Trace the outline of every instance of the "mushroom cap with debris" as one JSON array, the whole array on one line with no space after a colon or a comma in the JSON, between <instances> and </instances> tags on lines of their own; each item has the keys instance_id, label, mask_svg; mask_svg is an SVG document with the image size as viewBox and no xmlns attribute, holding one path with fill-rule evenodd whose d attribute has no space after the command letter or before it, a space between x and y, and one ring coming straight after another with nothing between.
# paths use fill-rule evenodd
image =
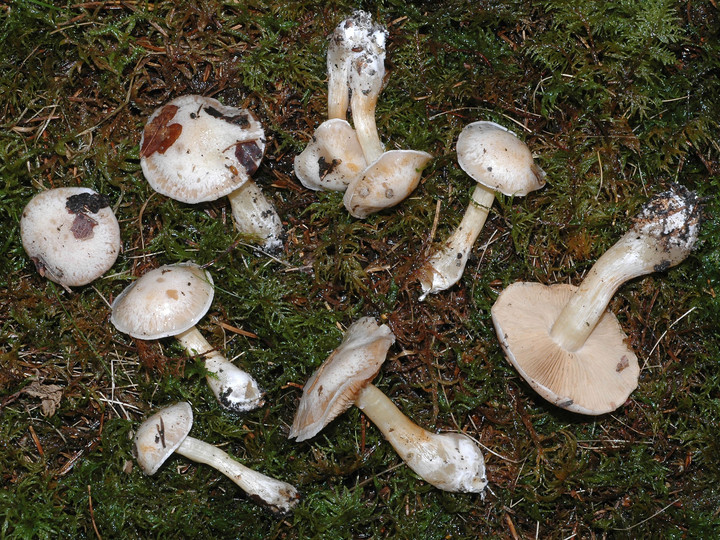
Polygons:
<instances>
[{"instance_id":1,"label":"mushroom cap with debris","mask_svg":"<svg viewBox=\"0 0 720 540\"><path fill-rule=\"evenodd\" d=\"M511 196L523 196L544 186L546 173L534 163L532 155L527 145L508 129L496 123L487 121L478 121L467 125L460 134L456 145L458 162L461 168L477 182L490 189Z\"/></svg>"},{"instance_id":2,"label":"mushroom cap with debris","mask_svg":"<svg viewBox=\"0 0 720 540\"><path fill-rule=\"evenodd\" d=\"M215 99L197 95L187 95L176 98L154 112L147 121L140 144L141 167L148 182L155 191L179 201L191 204L214 200L227 195L242 186L257 169L265 151L265 137L262 125L249 110L226 106Z\"/></svg>"},{"instance_id":3,"label":"mushroom cap with debris","mask_svg":"<svg viewBox=\"0 0 720 540\"><path fill-rule=\"evenodd\" d=\"M176 451L189 434L193 424L193 413L190 404L186 402L180 402L162 409L145 420L137 430L134 440L134 453L138 463L145 474L153 475L168 458L172 453Z\"/></svg>"},{"instance_id":4,"label":"mushroom cap with debris","mask_svg":"<svg viewBox=\"0 0 720 540\"><path fill-rule=\"evenodd\" d=\"M65 287L82 286L94 281L112 267L118 256L121 245L119 225L107 199L90 188L80 187L62 187L48 190L35 195L25 207L19 224L23 246L41 275Z\"/></svg>"}]
</instances>

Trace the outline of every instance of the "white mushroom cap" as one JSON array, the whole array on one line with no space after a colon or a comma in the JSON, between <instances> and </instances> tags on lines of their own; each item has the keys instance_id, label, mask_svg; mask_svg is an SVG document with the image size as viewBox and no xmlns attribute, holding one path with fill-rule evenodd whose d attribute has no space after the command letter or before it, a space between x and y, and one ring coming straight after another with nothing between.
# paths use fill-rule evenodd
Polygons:
<instances>
[{"instance_id":1,"label":"white mushroom cap","mask_svg":"<svg viewBox=\"0 0 720 540\"><path fill-rule=\"evenodd\" d=\"M65 187L47 190L34 196L25 207L20 223L22 244L41 275L66 287L80 286L90 283L106 272L116 261L121 246L120 231L116 218L105 197L88 188L80 187Z\"/></svg>"},{"instance_id":2,"label":"white mushroom cap","mask_svg":"<svg viewBox=\"0 0 720 540\"><path fill-rule=\"evenodd\" d=\"M111 321L118 330L139 339L147 340L158 339L179 334L193 327L205 314L211 305L214 294L213 280L210 274L194 263L181 263L163 266L148 272L124 289L112 304Z\"/></svg>"},{"instance_id":3,"label":"white mushroom cap","mask_svg":"<svg viewBox=\"0 0 720 540\"><path fill-rule=\"evenodd\" d=\"M392 150L384 153L351 182L346 191L343 200L345 207L352 216L362 219L373 213L400 203L416 188L420 180L422 172L432 159L432 155L426 152L413 150Z\"/></svg>"},{"instance_id":4,"label":"white mushroom cap","mask_svg":"<svg viewBox=\"0 0 720 540\"><path fill-rule=\"evenodd\" d=\"M214 200L227 195L244 184L258 167L265 150L264 131L260 123L249 110L224 105L212 98L195 95L188 95L177 98L155 111L148 120L140 143L141 165L144 174L151 187L162 194L182 202L191 204Z\"/></svg>"},{"instance_id":5,"label":"white mushroom cap","mask_svg":"<svg viewBox=\"0 0 720 540\"><path fill-rule=\"evenodd\" d=\"M541 396L557 406L582 414L597 415L609 412L621 406L637 386L639 374L637 357L625 342L627 337L613 313L606 311L582 347L575 351L568 351L552 339L550 331L561 312L573 296L578 287L565 284L547 286L539 283L517 282L504 289L491 309L493 323L506 357L522 376Z\"/></svg>"},{"instance_id":6,"label":"white mushroom cap","mask_svg":"<svg viewBox=\"0 0 720 540\"><path fill-rule=\"evenodd\" d=\"M176 451L187 437L193 424L193 413L190 404L186 402L181 402L162 409L145 420L136 433L134 440L134 452L138 463L145 474L153 475L172 453Z\"/></svg>"},{"instance_id":7,"label":"white mushroom cap","mask_svg":"<svg viewBox=\"0 0 720 540\"><path fill-rule=\"evenodd\" d=\"M395 337L387 325L378 325L372 317L363 317L349 327L341 344L311 377L304 386L303 393L289 436L301 442L314 436L336 417L349 408L365 385L369 384L381 368L389 348L395 342Z\"/></svg>"},{"instance_id":8,"label":"white mushroom cap","mask_svg":"<svg viewBox=\"0 0 720 540\"><path fill-rule=\"evenodd\" d=\"M294 164L295 175L306 188L314 190L323 190L344 191L351 182L366 168L367 164L361 147L355 132L346 120L338 119L332 119L324 122L316 129L312 140L306 147L301 154L295 157Z\"/></svg>"},{"instance_id":9,"label":"white mushroom cap","mask_svg":"<svg viewBox=\"0 0 720 540\"><path fill-rule=\"evenodd\" d=\"M506 195L523 196L545 185L545 172L534 163L531 153L527 145L506 128L495 123L486 121L479 121L467 125L459 135L457 143L457 157L460 167L475 180L486 187Z\"/></svg>"}]
</instances>

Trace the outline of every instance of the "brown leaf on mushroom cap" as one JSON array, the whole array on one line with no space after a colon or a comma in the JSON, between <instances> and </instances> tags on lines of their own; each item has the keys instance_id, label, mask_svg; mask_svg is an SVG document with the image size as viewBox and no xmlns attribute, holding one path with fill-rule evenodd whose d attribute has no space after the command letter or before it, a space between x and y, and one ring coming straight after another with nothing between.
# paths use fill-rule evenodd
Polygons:
<instances>
[{"instance_id":1,"label":"brown leaf on mushroom cap","mask_svg":"<svg viewBox=\"0 0 720 540\"><path fill-rule=\"evenodd\" d=\"M178 110L178 106L174 105L166 105L154 119L145 127L141 152L141 157L148 157L157 152L164 154L167 149L175 142L182 132L182 126L176 123L168 125L170 121L174 118Z\"/></svg>"},{"instance_id":2,"label":"brown leaf on mushroom cap","mask_svg":"<svg viewBox=\"0 0 720 540\"><path fill-rule=\"evenodd\" d=\"M395 337L387 325L378 325L372 317L364 317L353 323L347 331L342 343L310 378L303 389L303 394L289 436L300 441L313 437L326 425L352 405L360 391L375 377L386 357L388 349L395 342Z\"/></svg>"}]
</instances>

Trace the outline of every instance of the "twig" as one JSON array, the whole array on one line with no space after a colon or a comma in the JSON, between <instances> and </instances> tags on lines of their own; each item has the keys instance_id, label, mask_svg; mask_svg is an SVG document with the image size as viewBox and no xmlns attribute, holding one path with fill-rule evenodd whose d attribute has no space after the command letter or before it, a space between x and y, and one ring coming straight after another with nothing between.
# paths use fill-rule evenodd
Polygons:
<instances>
[{"instance_id":1,"label":"twig","mask_svg":"<svg viewBox=\"0 0 720 540\"><path fill-rule=\"evenodd\" d=\"M675 504L681 500L678 498L673 501L650 516L626 528L615 528L612 530L623 531L629 531L652 519L662 513Z\"/></svg>"}]
</instances>

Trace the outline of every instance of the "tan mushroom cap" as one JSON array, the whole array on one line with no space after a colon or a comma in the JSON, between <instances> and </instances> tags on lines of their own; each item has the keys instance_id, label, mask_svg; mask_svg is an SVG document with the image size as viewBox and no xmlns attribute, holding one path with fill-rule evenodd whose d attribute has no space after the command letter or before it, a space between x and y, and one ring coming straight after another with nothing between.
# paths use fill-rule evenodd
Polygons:
<instances>
[{"instance_id":1,"label":"tan mushroom cap","mask_svg":"<svg viewBox=\"0 0 720 540\"><path fill-rule=\"evenodd\" d=\"M186 402L180 402L162 409L145 420L136 433L134 440L134 450L137 461L144 473L152 476L167 459L182 443L187 437L193 424L193 413L190 404Z\"/></svg>"},{"instance_id":2,"label":"tan mushroom cap","mask_svg":"<svg viewBox=\"0 0 720 540\"><path fill-rule=\"evenodd\" d=\"M395 337L387 325L378 325L372 317L363 317L349 327L341 344L309 379L303 389L303 393L289 436L301 441L311 438L336 417L353 405L359 393L377 374L386 358L388 349L395 342Z\"/></svg>"},{"instance_id":3,"label":"tan mushroom cap","mask_svg":"<svg viewBox=\"0 0 720 540\"><path fill-rule=\"evenodd\" d=\"M214 294L213 280L210 274L194 263L182 263L163 266L148 272L124 289L112 304L111 322L120 331L139 339L150 340L177 335L193 327L205 314L211 305Z\"/></svg>"},{"instance_id":4,"label":"tan mushroom cap","mask_svg":"<svg viewBox=\"0 0 720 540\"><path fill-rule=\"evenodd\" d=\"M120 229L116 218L106 199L91 189L82 187L61 187L39 193L30 200L23 211L20 223L20 229L23 246L41 275L66 287L81 286L89 283L101 276L116 262L121 246Z\"/></svg>"},{"instance_id":5,"label":"tan mushroom cap","mask_svg":"<svg viewBox=\"0 0 720 540\"><path fill-rule=\"evenodd\" d=\"M417 186L420 180L422 172L432 159L432 155L424 151L408 150L391 150L384 153L372 163L357 177L349 184L343 198L343 203L350 214L356 218L363 219L371 214L398 204L408 197Z\"/></svg>"},{"instance_id":6,"label":"tan mushroom cap","mask_svg":"<svg viewBox=\"0 0 720 540\"><path fill-rule=\"evenodd\" d=\"M340 119L332 119L322 123L316 130L311 141L302 153L297 156L294 161L294 168L296 176L306 188L314 190L323 190L344 191L350 183L354 179L364 170L367 165L363 152L355 132L347 121Z\"/></svg>"},{"instance_id":7,"label":"tan mushroom cap","mask_svg":"<svg viewBox=\"0 0 720 540\"><path fill-rule=\"evenodd\" d=\"M265 150L264 131L261 124L250 111L224 105L212 98L195 95L187 95L175 99L155 111L147 121L140 144L141 166L146 179L153 189L162 194L182 202L193 204L217 199L227 195L243 185L258 167Z\"/></svg>"},{"instance_id":8,"label":"tan mushroom cap","mask_svg":"<svg viewBox=\"0 0 720 540\"><path fill-rule=\"evenodd\" d=\"M625 343L627 337L614 315L608 311L600 319L595 329L582 347L574 352L566 351L551 339L549 330L578 287L562 284L548 286L538 283L518 282L507 287L499 296L491 310L493 322L506 357L522 376L541 396L559 407L582 414L597 415L612 411L622 405L638 384L639 372L637 357Z\"/></svg>"},{"instance_id":9,"label":"tan mushroom cap","mask_svg":"<svg viewBox=\"0 0 720 540\"><path fill-rule=\"evenodd\" d=\"M545 182L545 172L535 164L529 148L508 129L495 123L486 121L479 121L467 125L460 134L456 145L458 162L461 168L476 181L486 187L506 195L523 196L544 186Z\"/></svg>"}]
</instances>

